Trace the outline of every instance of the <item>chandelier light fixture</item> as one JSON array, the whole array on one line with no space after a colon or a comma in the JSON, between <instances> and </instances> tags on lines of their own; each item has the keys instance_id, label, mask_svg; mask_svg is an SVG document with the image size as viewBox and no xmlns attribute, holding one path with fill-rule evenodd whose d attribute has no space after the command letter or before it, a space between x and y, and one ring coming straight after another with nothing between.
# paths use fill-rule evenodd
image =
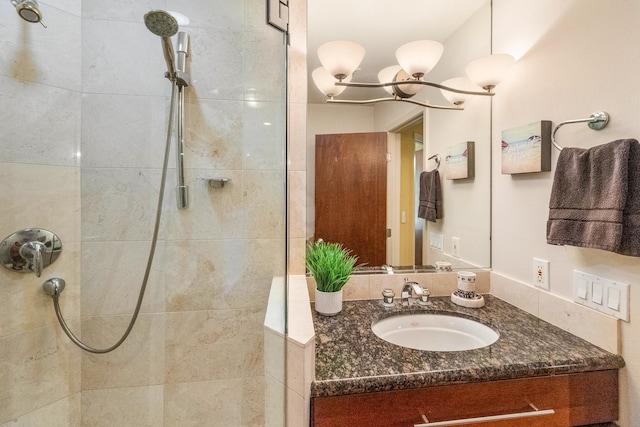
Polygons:
<instances>
[{"instance_id":1,"label":"chandelier light fixture","mask_svg":"<svg viewBox=\"0 0 640 427\"><path fill-rule=\"evenodd\" d=\"M398 64L385 68L378 73L378 82L352 82L353 74L365 56L365 48L353 41L337 40L325 43L318 48L318 56L322 66L312 71L312 79L320 91L327 96L327 103L360 104L369 104L390 101L403 101L429 108L457 110L463 110L462 104L471 96L494 96L492 90L506 75L514 62L514 58L507 54L492 54L472 61L465 69L466 76L449 79L441 83L428 82L423 78L435 67L445 49L441 43L429 40L418 40L407 43L399 47L395 54ZM348 87L365 88L384 88L392 97L359 100L335 99ZM452 105L434 105L411 99L415 95L422 90L425 85L440 89L443 95Z\"/></svg>"}]
</instances>

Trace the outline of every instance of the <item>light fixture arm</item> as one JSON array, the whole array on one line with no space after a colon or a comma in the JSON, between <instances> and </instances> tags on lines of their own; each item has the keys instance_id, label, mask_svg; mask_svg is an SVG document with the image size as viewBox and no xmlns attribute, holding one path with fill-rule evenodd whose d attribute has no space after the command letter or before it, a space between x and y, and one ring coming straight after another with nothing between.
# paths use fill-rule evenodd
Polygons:
<instances>
[{"instance_id":1,"label":"light fixture arm","mask_svg":"<svg viewBox=\"0 0 640 427\"><path fill-rule=\"evenodd\" d=\"M428 108L436 109L449 110L464 110L464 108L457 106L448 106L434 105L422 102L407 98L395 97L389 97L387 98L378 98L366 100L346 100L331 98L329 98L325 101L328 103L341 104L355 104L362 105L378 103L382 102L395 101L399 101L406 102Z\"/></svg>"},{"instance_id":2,"label":"light fixture arm","mask_svg":"<svg viewBox=\"0 0 640 427\"><path fill-rule=\"evenodd\" d=\"M390 86L409 85L421 84L422 85L434 87L439 89L457 93L482 96L493 96L496 94L488 90L483 92L462 90L442 85L437 83L421 80L403 80L401 81L378 83L352 82L345 82L339 81L334 83L337 86L371 88L381 88Z\"/></svg>"}]
</instances>

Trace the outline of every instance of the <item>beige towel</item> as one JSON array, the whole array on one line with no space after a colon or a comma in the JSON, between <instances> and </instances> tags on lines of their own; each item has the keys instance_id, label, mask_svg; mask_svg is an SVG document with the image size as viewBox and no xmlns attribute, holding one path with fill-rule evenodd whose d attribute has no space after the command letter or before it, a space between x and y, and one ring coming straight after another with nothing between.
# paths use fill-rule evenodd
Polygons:
<instances>
[{"instance_id":1,"label":"beige towel","mask_svg":"<svg viewBox=\"0 0 640 427\"><path fill-rule=\"evenodd\" d=\"M551 193L549 219L547 223L547 243L552 244L596 248L616 252L633 244L622 245L624 230L625 216L629 217L629 226L638 218L638 212L625 215L625 209L631 209L635 204L627 206L628 196L630 156L631 148L639 143L633 139L615 141L589 149L565 148L560 152ZM628 252L633 250L623 249Z\"/></svg>"}]
</instances>

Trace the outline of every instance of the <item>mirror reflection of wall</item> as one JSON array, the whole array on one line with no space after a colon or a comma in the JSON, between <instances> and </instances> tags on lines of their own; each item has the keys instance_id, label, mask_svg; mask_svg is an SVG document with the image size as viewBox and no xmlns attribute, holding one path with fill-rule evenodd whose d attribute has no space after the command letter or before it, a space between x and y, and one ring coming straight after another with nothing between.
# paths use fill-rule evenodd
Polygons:
<instances>
[{"instance_id":1,"label":"mirror reflection of wall","mask_svg":"<svg viewBox=\"0 0 640 427\"><path fill-rule=\"evenodd\" d=\"M315 161L315 135L332 133L389 132L389 150L391 157L389 164L387 227L393 231L387 241L387 263L393 265L433 265L437 261L449 261L457 268L490 267L490 99L486 97L472 97L465 105L465 111L432 110L397 102L368 105L347 105L325 104L323 97L310 82L307 127L307 238L314 237L315 209L314 203ZM491 11L489 2L473 4L467 0L441 0L421 3L420 9L431 6L430 14L438 14L435 4L470 8L468 15L440 40L446 48L439 63L427 76L428 80L438 82L464 74L464 67L472 60L490 53ZM415 178L422 170L435 168L435 162L426 160L434 154L440 154L442 159L441 172L445 217L435 223L426 223L415 214L416 196ZM333 21L329 32L326 23L314 21L315 9L330 7L333 1L309 0L309 30L308 63L310 72L317 66L316 48L318 44L335 39L354 39L354 26L342 32L337 22ZM476 153L476 174L473 179L452 181L444 179L444 162L446 147L467 141L475 141ZM357 28L370 30L362 33L357 41L365 46L367 52L361 68L367 67L367 57L376 55L376 48L367 47L366 39L380 37L369 29L387 27L365 22L367 16L360 15L349 22L360 22ZM402 31L395 31L398 45L420 38L431 39L428 25L421 25L422 35L409 34L402 38ZM421 100L436 104L447 104L439 91L426 89L416 96ZM452 242L454 237L459 240L459 255L452 254ZM421 152L416 150L415 135L422 135L423 145ZM348 88L342 93L350 98L358 89ZM341 2L341 16L349 12L347 7ZM442 243L441 247L433 248L434 238ZM405 132L410 143L401 143ZM388 53L392 58L394 52L391 48Z\"/></svg>"}]
</instances>

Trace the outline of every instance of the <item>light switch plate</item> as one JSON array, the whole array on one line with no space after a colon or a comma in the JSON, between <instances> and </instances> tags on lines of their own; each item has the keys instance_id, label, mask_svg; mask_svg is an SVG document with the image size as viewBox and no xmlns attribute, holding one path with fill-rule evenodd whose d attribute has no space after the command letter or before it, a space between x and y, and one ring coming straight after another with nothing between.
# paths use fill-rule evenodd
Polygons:
<instances>
[{"instance_id":1,"label":"light switch plate","mask_svg":"<svg viewBox=\"0 0 640 427\"><path fill-rule=\"evenodd\" d=\"M573 277L573 300L577 303L628 322L629 320L629 297L630 287L628 283L619 282L576 270L574 270Z\"/></svg>"}]
</instances>

